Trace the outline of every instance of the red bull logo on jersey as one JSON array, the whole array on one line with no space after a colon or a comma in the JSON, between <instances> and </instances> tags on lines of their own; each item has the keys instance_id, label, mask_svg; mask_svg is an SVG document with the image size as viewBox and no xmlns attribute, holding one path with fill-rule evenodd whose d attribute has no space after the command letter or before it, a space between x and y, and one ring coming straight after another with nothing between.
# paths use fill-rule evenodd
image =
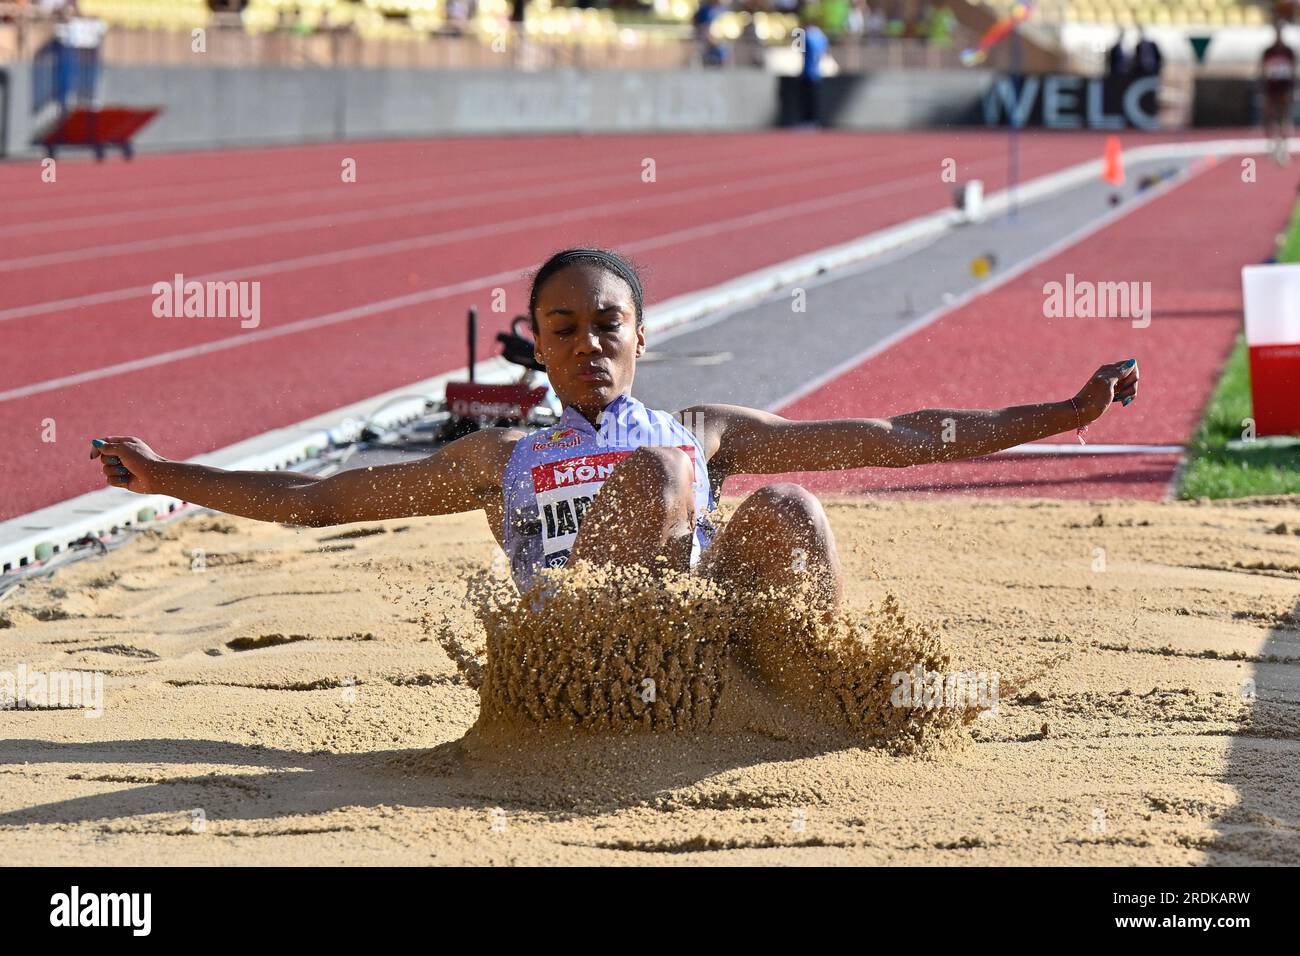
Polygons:
<instances>
[{"instance_id":1,"label":"red bull logo on jersey","mask_svg":"<svg viewBox=\"0 0 1300 956\"><path fill-rule=\"evenodd\" d=\"M533 442L533 449L538 450L544 450L554 448L572 447L581 443L582 436L576 429L570 427L553 429Z\"/></svg>"}]
</instances>

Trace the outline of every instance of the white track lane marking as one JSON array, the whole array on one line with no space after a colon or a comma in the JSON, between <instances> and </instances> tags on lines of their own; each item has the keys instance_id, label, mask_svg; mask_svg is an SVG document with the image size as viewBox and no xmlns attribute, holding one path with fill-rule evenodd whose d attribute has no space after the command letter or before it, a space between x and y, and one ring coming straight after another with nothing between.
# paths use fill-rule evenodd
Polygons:
<instances>
[{"instance_id":1,"label":"white track lane marking","mask_svg":"<svg viewBox=\"0 0 1300 956\"><path fill-rule=\"evenodd\" d=\"M86 247L0 261L0 273L17 271L166 249L174 249L241 239L248 239L288 232L307 231L392 218L404 218L432 212L514 201L526 202L545 196L579 193L596 188L613 187L627 182L631 173L625 172L596 179L564 181L541 187L531 186L495 190L462 196L437 198L412 203L409 198L409 186L389 190L408 193L408 198L401 203L358 210L322 213L300 218L135 240L114 244L95 244ZM837 163L798 173L779 172L779 166L774 166L771 176L780 176L788 183L824 178L831 170L870 171L859 158L850 158ZM731 160L687 167L673 167L674 174L691 174L702 169L713 170L735 169ZM214 203L203 207L210 211L226 211L239 205ZM715 183L710 187L716 192L722 187Z\"/></svg>"},{"instance_id":2,"label":"white track lane marking","mask_svg":"<svg viewBox=\"0 0 1300 956\"><path fill-rule=\"evenodd\" d=\"M315 189L257 195L235 200L206 202L187 206L163 206L155 204L151 208L126 212L114 212L85 217L72 217L0 227L0 236L27 236L40 233L70 230L81 231L90 226L117 226L129 222L147 222L208 213L223 213L306 203L319 200L328 186L323 184ZM613 185L627 181L629 173L616 174L612 164L603 179L586 179L558 183L553 186L507 188L501 187L464 198L485 203L507 201L522 191L525 195L581 190L603 182ZM346 194L368 199L397 194L411 200L411 183L366 184L358 183L347 187ZM672 166L673 173L690 175L703 170L723 169L735 170L735 155L714 160ZM572 172L572 164L558 164L529 171L542 179L561 177ZM416 179L417 183L435 185L440 189L459 188L459 181L453 176L430 171L439 181ZM183 245L191 234L179 234L171 238L174 245ZM793 157L782 163L772 163L773 168L794 164L805 157ZM485 176L471 174L470 182L478 184ZM501 175L510 175L510 168L493 171ZM303 176L296 176L293 181L300 183Z\"/></svg>"},{"instance_id":3,"label":"white track lane marking","mask_svg":"<svg viewBox=\"0 0 1300 956\"><path fill-rule=\"evenodd\" d=\"M276 328L247 332L217 340L21 386L0 393L0 402L9 401L212 353L371 316L392 310L439 300L460 293L517 280L530 266L515 268L445 286L382 300L296 321ZM628 254L762 224L773 220L842 205L846 196L867 192L874 196L882 193L884 186L873 186L866 189L777 207L740 217L685 229L621 245L620 249ZM554 216L537 217L554 222Z\"/></svg>"},{"instance_id":4,"label":"white track lane marking","mask_svg":"<svg viewBox=\"0 0 1300 956\"><path fill-rule=\"evenodd\" d=\"M547 213L489 225L470 227L448 233L439 233L234 268L187 278L193 281L241 280L407 252L457 241L486 238L514 231L548 226L556 223L643 209L653 206L671 205L716 195L718 188L715 184L646 199L632 199L560 213ZM138 286L0 309L0 322L14 320L152 295L151 287ZM912 186L931 182L931 174L920 175L792 204L769 208L778 218L878 197L897 191L899 186ZM729 190L729 195L790 183L789 175L775 174ZM715 232L729 223L748 223L750 216L693 227ZM669 241L679 241L680 233L668 233ZM981 161L1001 164L1001 159ZM621 244L622 250L633 248L627 244Z\"/></svg>"}]
</instances>

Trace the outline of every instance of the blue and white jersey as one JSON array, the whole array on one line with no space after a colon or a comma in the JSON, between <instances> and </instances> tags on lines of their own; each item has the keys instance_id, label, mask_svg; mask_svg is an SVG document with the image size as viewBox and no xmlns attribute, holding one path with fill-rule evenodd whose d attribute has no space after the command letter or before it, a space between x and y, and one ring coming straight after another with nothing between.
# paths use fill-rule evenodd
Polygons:
<instances>
[{"instance_id":1,"label":"blue and white jersey","mask_svg":"<svg viewBox=\"0 0 1300 956\"><path fill-rule=\"evenodd\" d=\"M562 567L567 563L584 515L597 492L622 459L641 446L679 447L691 458L696 522L691 555L692 567L712 541L713 529L707 515L715 506L704 450L694 435L671 414L651 409L630 396L619 396L601 412L598 429L574 408L565 408L559 424L519 439L506 466L503 482L504 514L503 541L514 579L522 591L541 567Z\"/></svg>"}]
</instances>

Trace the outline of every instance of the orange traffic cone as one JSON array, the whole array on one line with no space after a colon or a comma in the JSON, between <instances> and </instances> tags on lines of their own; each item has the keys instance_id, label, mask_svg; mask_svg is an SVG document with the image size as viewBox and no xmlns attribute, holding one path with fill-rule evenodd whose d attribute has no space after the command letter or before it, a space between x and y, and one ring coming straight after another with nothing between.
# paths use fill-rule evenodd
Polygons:
<instances>
[{"instance_id":1,"label":"orange traffic cone","mask_svg":"<svg viewBox=\"0 0 1300 956\"><path fill-rule=\"evenodd\" d=\"M1117 136L1112 135L1107 138L1104 151L1102 177L1103 181L1114 186L1122 186L1125 181L1120 141Z\"/></svg>"}]
</instances>

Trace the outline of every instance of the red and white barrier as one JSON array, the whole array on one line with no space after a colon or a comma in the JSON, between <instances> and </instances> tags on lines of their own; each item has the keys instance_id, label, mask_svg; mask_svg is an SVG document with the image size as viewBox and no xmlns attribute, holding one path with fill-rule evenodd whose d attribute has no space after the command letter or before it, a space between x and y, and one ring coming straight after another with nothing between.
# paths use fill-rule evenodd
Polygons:
<instances>
[{"instance_id":1,"label":"red and white barrier","mask_svg":"<svg viewBox=\"0 0 1300 956\"><path fill-rule=\"evenodd\" d=\"M1300 264L1268 264L1243 267L1242 274L1245 327L1249 356L1253 409L1257 435L1300 435Z\"/></svg>"}]
</instances>

